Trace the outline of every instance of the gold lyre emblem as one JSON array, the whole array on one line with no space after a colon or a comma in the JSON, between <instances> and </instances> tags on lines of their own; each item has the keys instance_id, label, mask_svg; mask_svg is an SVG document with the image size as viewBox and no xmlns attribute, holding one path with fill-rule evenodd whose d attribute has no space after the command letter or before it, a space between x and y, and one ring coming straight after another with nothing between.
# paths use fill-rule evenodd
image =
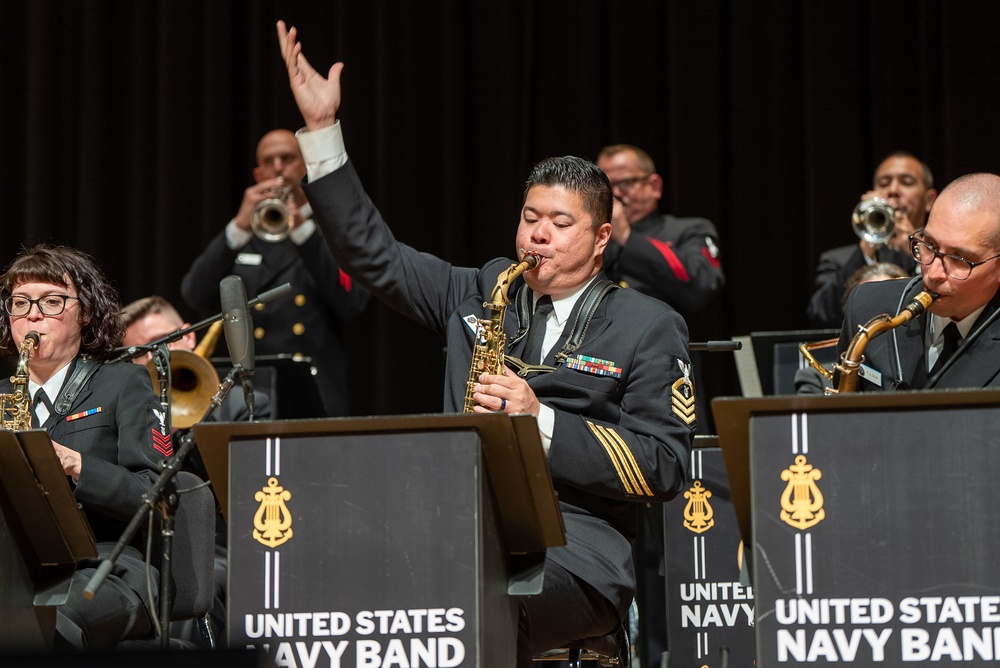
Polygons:
<instances>
[{"instance_id":1,"label":"gold lyre emblem","mask_svg":"<svg viewBox=\"0 0 1000 668\"><path fill-rule=\"evenodd\" d=\"M712 496L712 492L702 487L702 482L695 480L691 489L684 493L684 498L688 499L684 512L684 526L696 534L702 533L714 526L714 512L707 500Z\"/></svg>"},{"instance_id":2,"label":"gold lyre emblem","mask_svg":"<svg viewBox=\"0 0 1000 668\"><path fill-rule=\"evenodd\" d=\"M802 530L812 527L824 519L823 497L815 481L821 478L821 471L808 464L804 455L798 455L795 459L795 463L781 473L781 479L789 482L781 496L781 520L797 529Z\"/></svg>"},{"instance_id":3,"label":"gold lyre emblem","mask_svg":"<svg viewBox=\"0 0 1000 668\"><path fill-rule=\"evenodd\" d=\"M254 539L264 545L272 548L282 544L292 537L293 533L291 528L292 520L290 512L285 504L291 497L291 493L278 484L277 478L270 477L266 487L255 493L255 500L260 501L260 505L254 516L254 528L253 535Z\"/></svg>"}]
</instances>

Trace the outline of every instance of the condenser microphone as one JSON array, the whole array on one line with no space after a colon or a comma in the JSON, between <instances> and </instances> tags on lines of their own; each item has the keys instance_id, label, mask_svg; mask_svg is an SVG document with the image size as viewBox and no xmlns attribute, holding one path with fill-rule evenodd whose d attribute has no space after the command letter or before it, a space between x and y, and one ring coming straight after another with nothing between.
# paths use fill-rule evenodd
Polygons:
<instances>
[{"instance_id":1,"label":"condenser microphone","mask_svg":"<svg viewBox=\"0 0 1000 668\"><path fill-rule=\"evenodd\" d=\"M236 275L229 275L220 282L220 293L224 332L233 366L240 379L251 421L253 417L254 403L252 377L255 367L255 358L252 325L242 278Z\"/></svg>"}]
</instances>

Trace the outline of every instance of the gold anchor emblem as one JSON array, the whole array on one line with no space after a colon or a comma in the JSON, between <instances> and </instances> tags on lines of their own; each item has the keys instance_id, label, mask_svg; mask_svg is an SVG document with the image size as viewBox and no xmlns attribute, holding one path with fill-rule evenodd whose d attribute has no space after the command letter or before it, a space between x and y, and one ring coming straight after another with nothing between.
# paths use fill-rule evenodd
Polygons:
<instances>
[{"instance_id":1,"label":"gold anchor emblem","mask_svg":"<svg viewBox=\"0 0 1000 668\"><path fill-rule=\"evenodd\" d=\"M699 534L704 532L714 526L714 512L711 506L706 500L712 496L711 491L702 487L702 483L696 480L690 490L684 493L684 498L688 499L684 512L684 526L693 532Z\"/></svg>"},{"instance_id":2,"label":"gold anchor emblem","mask_svg":"<svg viewBox=\"0 0 1000 668\"><path fill-rule=\"evenodd\" d=\"M282 544L292 537L293 533L291 527L292 519L285 502L291 498L291 493L279 485L277 478L271 477L268 481L267 486L255 493L255 497L261 504L255 514L253 537L260 543L272 548Z\"/></svg>"},{"instance_id":3,"label":"gold anchor emblem","mask_svg":"<svg viewBox=\"0 0 1000 668\"><path fill-rule=\"evenodd\" d=\"M804 455L798 455L795 459L795 463L781 473L782 480L789 481L781 497L781 520L793 527L802 530L812 527L824 519L823 497L815 481L821 478L821 471L808 464Z\"/></svg>"}]
</instances>

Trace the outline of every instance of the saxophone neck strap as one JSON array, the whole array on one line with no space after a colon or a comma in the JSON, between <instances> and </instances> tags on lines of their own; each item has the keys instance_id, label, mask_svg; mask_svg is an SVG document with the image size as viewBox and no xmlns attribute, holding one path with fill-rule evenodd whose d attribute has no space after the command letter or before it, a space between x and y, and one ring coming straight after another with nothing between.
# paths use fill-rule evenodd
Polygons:
<instances>
[{"instance_id":1,"label":"saxophone neck strap","mask_svg":"<svg viewBox=\"0 0 1000 668\"><path fill-rule=\"evenodd\" d=\"M61 417L67 414L81 390L101 365L102 363L89 357L81 357L76 361L68 379L63 385L53 405L55 413Z\"/></svg>"},{"instance_id":2,"label":"saxophone neck strap","mask_svg":"<svg viewBox=\"0 0 1000 668\"><path fill-rule=\"evenodd\" d=\"M588 328L597 308L606 295L613 290L620 288L619 284L606 279L595 279L587 290L576 313L576 318L572 332L561 350L555 357L557 365L563 363L584 341Z\"/></svg>"},{"instance_id":3,"label":"saxophone neck strap","mask_svg":"<svg viewBox=\"0 0 1000 668\"><path fill-rule=\"evenodd\" d=\"M506 356L507 363L523 378L531 373L548 373L553 371L581 346L584 340L590 323L600 303L608 293L621 287L618 283L597 276L585 291L575 310L575 321L570 335L561 349L555 356L556 366L526 364L516 357ZM508 348L525 334L530 317L531 290L523 285L517 294L516 309L519 325L518 331L508 344Z\"/></svg>"}]
</instances>

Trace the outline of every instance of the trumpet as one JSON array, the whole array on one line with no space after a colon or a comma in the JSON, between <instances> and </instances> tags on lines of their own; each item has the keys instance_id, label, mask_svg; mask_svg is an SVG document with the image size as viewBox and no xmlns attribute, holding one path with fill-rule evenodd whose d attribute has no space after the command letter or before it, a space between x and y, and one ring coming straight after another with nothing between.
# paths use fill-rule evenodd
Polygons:
<instances>
[{"instance_id":1,"label":"trumpet","mask_svg":"<svg viewBox=\"0 0 1000 668\"><path fill-rule=\"evenodd\" d=\"M894 235L896 224L896 217L894 208L884 199L876 196L860 202L855 208L852 215L852 227L858 237L871 244L877 246L885 245Z\"/></svg>"},{"instance_id":2,"label":"trumpet","mask_svg":"<svg viewBox=\"0 0 1000 668\"><path fill-rule=\"evenodd\" d=\"M290 209L286 201L291 190L291 186L282 186L271 190L271 196L258 203L254 209L251 221L251 228L256 236L266 242L275 243L282 241L287 237L293 226L293 217Z\"/></svg>"}]
</instances>

